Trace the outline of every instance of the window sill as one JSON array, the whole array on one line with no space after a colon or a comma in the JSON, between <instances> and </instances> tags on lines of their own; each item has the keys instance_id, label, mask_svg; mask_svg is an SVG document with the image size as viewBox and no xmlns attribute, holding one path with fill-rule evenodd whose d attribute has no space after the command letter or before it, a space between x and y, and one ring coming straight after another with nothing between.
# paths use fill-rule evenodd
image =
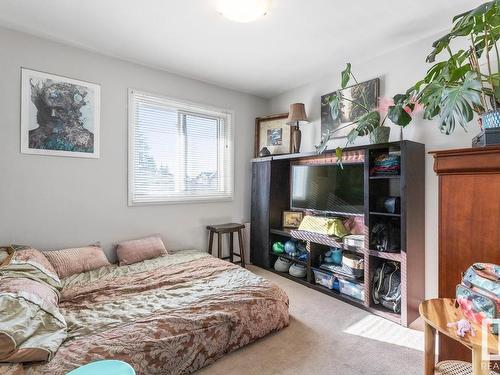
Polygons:
<instances>
[{"instance_id":1,"label":"window sill","mask_svg":"<svg viewBox=\"0 0 500 375\"><path fill-rule=\"evenodd\" d=\"M143 202L135 202L129 199L128 206L131 207L141 206L164 205L173 205L184 204L207 203L219 203L230 202L234 200L233 196L229 197L213 198L199 198L181 199L163 200L159 201Z\"/></svg>"}]
</instances>

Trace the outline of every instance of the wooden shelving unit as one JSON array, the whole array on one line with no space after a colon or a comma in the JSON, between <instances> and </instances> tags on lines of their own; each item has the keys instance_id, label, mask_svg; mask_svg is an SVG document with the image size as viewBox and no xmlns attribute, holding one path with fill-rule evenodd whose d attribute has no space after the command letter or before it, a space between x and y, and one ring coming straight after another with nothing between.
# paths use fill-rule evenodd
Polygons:
<instances>
[{"instance_id":1,"label":"wooden shelving unit","mask_svg":"<svg viewBox=\"0 0 500 375\"><path fill-rule=\"evenodd\" d=\"M353 216L362 221L364 237L364 248L358 249L344 246L341 240L325 235L293 229L282 228L282 211L290 209L290 170L293 163L308 164L336 164L336 159L334 149L319 156L310 153L257 159L252 160L251 259L252 263L284 277L343 301L367 310L377 315L407 327L418 317L418 305L424 298L424 266L425 262L424 205L425 168L424 157L425 150L424 145L409 141L374 145L348 148L344 150L344 157L347 163L364 163L364 206L361 212L339 212L338 216ZM331 247L336 247L362 255L364 259L365 270L363 280L358 283L364 286L364 301L337 292L315 283L313 268L318 268L323 255ZM399 314L375 304L372 298L372 281L374 272L379 265L388 261L397 262L401 269L402 308ZM389 220L400 227L400 251L396 253L377 251L371 243L370 233L373 225L382 220ZM371 175L374 158L381 154L395 152L401 154L401 169L399 175ZM276 254L272 251L272 244L277 241L284 242L292 238L303 242L309 253L308 261L300 261L286 255ZM273 265L279 255L306 266L307 270L307 278L298 279L288 274L275 271ZM384 207L380 205L381 198L395 196L400 198L400 211L395 213L386 212ZM322 272L330 273L322 268Z\"/></svg>"},{"instance_id":2,"label":"wooden shelving unit","mask_svg":"<svg viewBox=\"0 0 500 375\"><path fill-rule=\"evenodd\" d=\"M373 211L369 211L370 215L381 216L398 217L402 216L400 215L402 214L396 213L379 212Z\"/></svg>"}]
</instances>

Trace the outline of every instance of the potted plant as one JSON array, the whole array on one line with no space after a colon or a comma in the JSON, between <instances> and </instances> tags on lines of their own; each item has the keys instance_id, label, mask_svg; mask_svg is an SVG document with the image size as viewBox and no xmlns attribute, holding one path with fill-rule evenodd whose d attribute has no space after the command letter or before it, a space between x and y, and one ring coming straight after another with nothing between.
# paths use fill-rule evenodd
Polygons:
<instances>
[{"instance_id":1,"label":"potted plant","mask_svg":"<svg viewBox=\"0 0 500 375\"><path fill-rule=\"evenodd\" d=\"M389 107L387 117L395 124L403 128L412 122L411 113L418 104L422 106L424 119L430 120L439 116L440 131L450 135L455 129L457 124L467 131L468 123L472 121L475 113L479 116L479 122L483 128L500 127L500 56L497 44L500 37L500 0L494 0L483 4L474 9L453 17L453 26L450 32L434 42L432 51L427 57L426 61L433 64L424 78L411 87L403 94L398 94L393 97L394 104ZM357 127L349 133L347 144L352 143L356 137L373 133L380 124L380 116L369 111L356 121ZM468 48L453 51L451 44L454 39L464 39L468 41ZM342 84L346 85L351 74L350 69L351 65L347 63L347 68L342 73ZM330 139L326 137L317 148L318 152L325 149L320 147ZM444 53L448 54L442 61L436 62L436 58ZM337 156L342 155L341 149L337 149ZM337 103L333 102L333 108Z\"/></svg>"},{"instance_id":2,"label":"potted plant","mask_svg":"<svg viewBox=\"0 0 500 375\"><path fill-rule=\"evenodd\" d=\"M425 119L433 119L439 115L440 130L447 135L455 130L457 124L467 131L467 124L473 120L474 111L478 115L483 128L500 127L500 77L499 73L500 57L497 42L500 37L500 0L485 3L470 11L458 15L453 18L453 27L450 32L434 42L432 51L427 57L426 61L434 64L428 71L425 77L409 89L403 94L395 95L394 100L395 104L389 110L389 119L400 126L407 126L411 120L404 108L418 102L423 105ZM470 47L453 52L450 44L455 39L467 39ZM436 62L436 57L446 52L447 56L443 61ZM480 61L484 61L485 68L481 68Z\"/></svg>"}]
</instances>

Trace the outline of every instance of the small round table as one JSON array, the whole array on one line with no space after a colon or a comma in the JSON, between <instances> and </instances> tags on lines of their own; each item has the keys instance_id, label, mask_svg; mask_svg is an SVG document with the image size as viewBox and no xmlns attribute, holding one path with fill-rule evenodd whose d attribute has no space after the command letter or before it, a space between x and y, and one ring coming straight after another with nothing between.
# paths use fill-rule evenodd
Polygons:
<instances>
[{"instance_id":1,"label":"small round table","mask_svg":"<svg viewBox=\"0 0 500 375\"><path fill-rule=\"evenodd\" d=\"M462 314L459 308L455 307L455 300L448 298L439 298L424 301L420 305L419 309L420 315L424 321L425 325L424 329L425 339L425 354L424 375L431 375L440 374L445 375L470 373L473 375L499 375L489 370L489 359L482 359L483 339L481 327L473 324L476 333L474 337L468 333L462 338L457 335L455 327L448 327L447 323L457 322L463 318ZM458 361L445 361L435 364L435 337L436 331L457 341L472 350L472 364ZM493 353L498 354L498 337L488 332L487 337L483 338L486 344L485 351L488 353Z\"/></svg>"},{"instance_id":2,"label":"small round table","mask_svg":"<svg viewBox=\"0 0 500 375\"><path fill-rule=\"evenodd\" d=\"M107 375L111 374L116 375L135 375L135 370L127 363L122 361L116 360L102 360L98 361L92 362L71 371L66 375Z\"/></svg>"}]
</instances>

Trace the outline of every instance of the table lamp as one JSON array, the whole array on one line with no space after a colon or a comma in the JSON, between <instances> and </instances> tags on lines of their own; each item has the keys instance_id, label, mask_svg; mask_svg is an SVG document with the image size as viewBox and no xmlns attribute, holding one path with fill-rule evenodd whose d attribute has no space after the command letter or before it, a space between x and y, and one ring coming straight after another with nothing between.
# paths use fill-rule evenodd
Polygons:
<instances>
[{"instance_id":1,"label":"table lamp","mask_svg":"<svg viewBox=\"0 0 500 375\"><path fill-rule=\"evenodd\" d=\"M303 103L294 103L290 105L289 115L287 120L287 124L291 126L292 150L293 153L300 153L301 137L300 124L305 124L309 122L306 115L305 106Z\"/></svg>"}]
</instances>

